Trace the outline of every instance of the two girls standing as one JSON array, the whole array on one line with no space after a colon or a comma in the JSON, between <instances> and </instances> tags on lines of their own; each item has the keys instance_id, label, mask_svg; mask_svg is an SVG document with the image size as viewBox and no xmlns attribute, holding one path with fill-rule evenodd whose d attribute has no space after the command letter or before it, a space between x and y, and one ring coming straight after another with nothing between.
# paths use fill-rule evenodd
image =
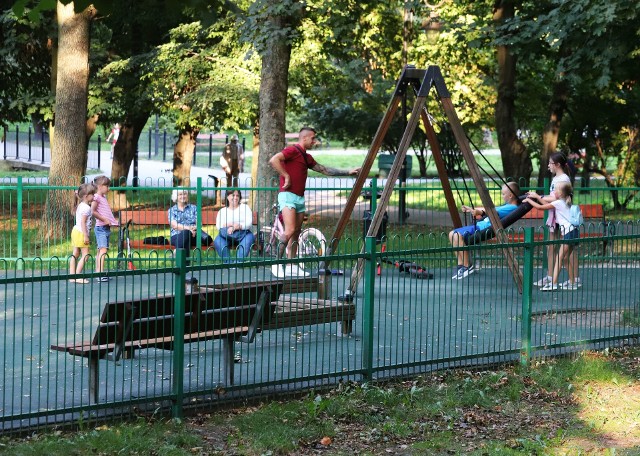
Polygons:
<instances>
[{"instance_id":1,"label":"two girls standing","mask_svg":"<svg viewBox=\"0 0 640 456\"><path fill-rule=\"evenodd\" d=\"M568 242L562 244L557 255L555 253L555 245L547 245L547 275L533 285L541 287L541 291L553 291L559 288L567 290L575 290L582 285L578 273L578 264L577 255L574 248L579 236L579 228L570 223L570 210L573 200L573 190L568 172L567 158L562 153L553 153L549 159L548 167L553 176L550 188L550 194L546 196L541 196L532 191L528 192L526 201L536 208L551 211L546 223L550 231L550 239L562 239ZM558 285L559 272L564 262L570 279Z\"/></svg>"}]
</instances>

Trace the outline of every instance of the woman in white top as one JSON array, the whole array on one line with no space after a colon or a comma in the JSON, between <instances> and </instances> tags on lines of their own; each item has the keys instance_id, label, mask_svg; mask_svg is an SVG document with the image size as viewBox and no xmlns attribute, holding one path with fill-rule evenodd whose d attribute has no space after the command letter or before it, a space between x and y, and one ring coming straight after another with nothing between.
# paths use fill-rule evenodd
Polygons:
<instances>
[{"instance_id":1,"label":"woman in white top","mask_svg":"<svg viewBox=\"0 0 640 456\"><path fill-rule=\"evenodd\" d=\"M215 249L222 258L224 263L230 263L230 248L237 247L236 261L241 261L250 254L255 237L252 231L253 225L253 215L251 209L245 204L240 202L242 198L240 190L234 190L226 192L226 207L221 209L217 214L216 225L219 230L218 234L214 240L214 245Z\"/></svg>"},{"instance_id":2,"label":"woman in white top","mask_svg":"<svg viewBox=\"0 0 640 456\"><path fill-rule=\"evenodd\" d=\"M573 290L577 289L575 270L571 266L570 257L574 250L575 244L579 237L579 228L572 224L570 210L572 204L573 190L570 183L560 182L555 186L555 190L551 193L556 197L552 202L546 202L540 197L537 201L531 198L526 198L524 201L530 203L533 207L545 210L554 210L556 223L562 238L566 243L561 244L558 256L558 260L554 266L552 280L541 288L541 291L553 291L558 289L558 280L563 261L568 269L569 280L560 285L561 289Z\"/></svg>"},{"instance_id":3,"label":"woman in white top","mask_svg":"<svg viewBox=\"0 0 640 456\"><path fill-rule=\"evenodd\" d=\"M550 194L545 196L541 197L532 191L527 193L528 197L539 200L543 203L550 203L557 199L554 192L558 184L563 183L571 184L571 180L569 176L569 170L567 158L561 153L555 153L549 156L548 168L553 176L550 187ZM543 287L547 284L552 282L552 277L558 253L555 250L555 245L547 245L547 275L533 284L536 286ZM554 240L560 239L560 233L557 229L556 209L550 208L546 224L549 228L549 239ZM576 252L573 251L569 260L572 269L576 278L576 286L581 285L578 275L578 264Z\"/></svg>"}]
</instances>

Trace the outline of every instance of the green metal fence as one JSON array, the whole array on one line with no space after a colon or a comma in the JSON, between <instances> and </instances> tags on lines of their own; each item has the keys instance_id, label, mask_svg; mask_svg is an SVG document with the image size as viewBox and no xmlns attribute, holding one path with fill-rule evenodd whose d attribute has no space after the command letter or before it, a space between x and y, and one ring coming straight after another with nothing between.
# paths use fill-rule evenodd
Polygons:
<instances>
[{"instance_id":1,"label":"green metal fence","mask_svg":"<svg viewBox=\"0 0 640 456\"><path fill-rule=\"evenodd\" d=\"M38 225L50 186L21 181L0 186L3 232L0 289L1 428L5 432L69 423L93 423L139 413L166 412L178 417L189 410L261 396L324 386L347 380L374 380L463 366L475 367L502 362L528 362L533 358L560 354L591 347L637 341L640 334L640 303L636 273L640 256L640 226L633 211L614 211L603 189L580 195L578 202L595 201L606 204L608 220L615 228L598 237L583 238L578 246L582 287L571 291L542 292L531 284L544 273L546 247L560 242L534 238L540 227L517 227L509 233L522 233L524 238L507 244L487 243L469 248L480 270L463 280L454 280L454 251L445 237L451 227L440 199L441 189L433 182L417 182L410 191L407 222L400 224L392 206L385 238L363 238L364 213L370 202L361 201L335 256L287 260L253 254L245 264L223 265L214 250L197 251L188 267L183 251L135 251L134 269L118 268L115 259L109 261L108 282L98 282L92 257L82 276L91 280L86 285L69 282L67 239L38 239ZM319 228L329 237L353 181L320 181L308 191L309 224ZM129 205L140 208L169 208L169 187L124 188ZM310 277L277 279L271 275L271 265L302 262ZM363 259L365 267L352 304L337 300L346 291L357 259ZM215 187L199 181L193 188L200 210L214 206ZM521 294L507 265L503 248L514 252L525 281ZM135 227L139 235L161 234L163 227ZM401 267L410 263L425 267L423 275ZM189 277L198 278L198 288L194 289Z\"/></svg>"}]
</instances>

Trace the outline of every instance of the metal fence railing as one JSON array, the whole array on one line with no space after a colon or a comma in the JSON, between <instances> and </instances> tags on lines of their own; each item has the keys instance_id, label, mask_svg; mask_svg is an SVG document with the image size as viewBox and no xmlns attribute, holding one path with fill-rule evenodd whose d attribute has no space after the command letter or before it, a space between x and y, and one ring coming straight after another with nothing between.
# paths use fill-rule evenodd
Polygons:
<instances>
[{"instance_id":1,"label":"metal fence railing","mask_svg":"<svg viewBox=\"0 0 640 456\"><path fill-rule=\"evenodd\" d=\"M370 202L361 200L334 256L285 260L255 252L242 264L223 264L214 250L195 251L189 265L182 250L142 250L134 252L133 267L119 266L111 251L106 281L97 281L92 255L81 277L90 280L85 284L72 282L68 272L69 244L65 236L40 237L39 230L49 191L61 188L20 180L0 185L2 236L0 273L0 360L3 370L0 382L0 429L7 432L74 422L94 423L145 411L164 411L180 417L186 408L203 408L256 396L326 386L345 380L374 380L461 366L479 366L500 362L528 362L533 358L628 341L634 343L640 335L640 298L636 282L640 248L640 224L631 212L608 210L607 219L617 228L597 237L586 237L578 243L581 288L546 293L531 285L544 273L546 247L561 242L534 237L540 227L517 227L524 237L508 244L486 243L466 248L478 261L479 271L463 280L452 280L456 256L445 235L450 228L437 183L424 181L407 188L410 223L397 223L392 204L385 237L363 239L364 215ZM329 238L352 181L319 181L308 192L309 225L319 228ZM168 209L170 187L122 187L128 209ZM199 180L193 186L193 199L201 212L220 205L213 184ZM301 263L310 276L277 278L271 274L272 265ZM250 186L244 190L255 211L261 211L272 188ZM359 259L365 265L352 302L341 300ZM502 249L513 251L523 277L523 293L519 292ZM137 238L168 233L161 226L134 226ZM608 204L606 190L593 189L580 200ZM613 247L604 254L591 254L602 250L603 240ZM415 264L428 273L417 275ZM414 271L399 266L413 264Z\"/></svg>"},{"instance_id":2,"label":"metal fence railing","mask_svg":"<svg viewBox=\"0 0 640 456\"><path fill-rule=\"evenodd\" d=\"M34 164L47 165L51 164L50 138L46 129L36 133L30 126L21 129L20 125L15 125L10 128L4 126L1 146L3 160L18 160ZM138 143L138 153L140 159L156 160L170 163L173 159L173 148L177 139L175 132L170 132L165 129L148 129L141 133ZM194 166L198 165L211 167L219 158L229 140L228 135L205 132L198 134L193 161ZM89 139L87 168L100 169L104 159L101 153L110 151L111 147L102 134L98 133ZM246 151L246 137L241 137L240 142Z\"/></svg>"}]
</instances>

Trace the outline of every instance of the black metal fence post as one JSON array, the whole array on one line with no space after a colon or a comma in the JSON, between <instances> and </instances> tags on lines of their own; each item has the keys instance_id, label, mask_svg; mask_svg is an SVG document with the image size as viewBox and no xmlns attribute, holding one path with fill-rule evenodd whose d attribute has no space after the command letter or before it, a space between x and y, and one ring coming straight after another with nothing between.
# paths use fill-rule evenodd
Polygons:
<instances>
[{"instance_id":1,"label":"black metal fence post","mask_svg":"<svg viewBox=\"0 0 640 456\"><path fill-rule=\"evenodd\" d=\"M166 133L167 135L166 130L165 128L163 131L163 161L166 161Z\"/></svg>"},{"instance_id":2,"label":"black metal fence post","mask_svg":"<svg viewBox=\"0 0 640 456\"><path fill-rule=\"evenodd\" d=\"M211 133L209 133L209 168L213 167L212 166L212 161L213 143L213 134Z\"/></svg>"},{"instance_id":3,"label":"black metal fence post","mask_svg":"<svg viewBox=\"0 0 640 456\"><path fill-rule=\"evenodd\" d=\"M18 159L19 157L19 127L20 126L16 125L16 153L15 158Z\"/></svg>"},{"instance_id":4,"label":"black metal fence post","mask_svg":"<svg viewBox=\"0 0 640 456\"><path fill-rule=\"evenodd\" d=\"M45 162L45 141L44 134L45 136L45 131L43 128L41 136L41 163L44 164Z\"/></svg>"},{"instance_id":5,"label":"black metal fence post","mask_svg":"<svg viewBox=\"0 0 640 456\"><path fill-rule=\"evenodd\" d=\"M32 150L31 151L32 144L31 140L32 132L31 126L29 126L28 129L28 162L31 162Z\"/></svg>"},{"instance_id":6,"label":"black metal fence post","mask_svg":"<svg viewBox=\"0 0 640 456\"><path fill-rule=\"evenodd\" d=\"M138 181L139 177L138 168L138 156L139 152L137 146L136 149L134 156L133 169L133 187L138 187Z\"/></svg>"},{"instance_id":7,"label":"black metal fence post","mask_svg":"<svg viewBox=\"0 0 640 456\"><path fill-rule=\"evenodd\" d=\"M100 169L101 167L101 136L102 135L98 134L97 141L97 168Z\"/></svg>"}]
</instances>

